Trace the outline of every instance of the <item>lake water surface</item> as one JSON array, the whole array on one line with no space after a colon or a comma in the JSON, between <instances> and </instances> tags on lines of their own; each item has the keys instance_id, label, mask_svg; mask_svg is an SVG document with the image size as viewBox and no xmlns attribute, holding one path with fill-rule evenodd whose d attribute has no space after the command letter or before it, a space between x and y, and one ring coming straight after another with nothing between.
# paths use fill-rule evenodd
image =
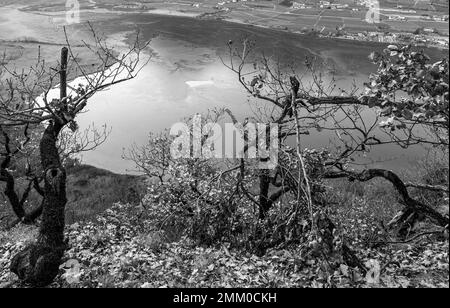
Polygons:
<instances>
[{"instance_id":1,"label":"lake water surface","mask_svg":"<svg viewBox=\"0 0 450 308\"><path fill-rule=\"evenodd\" d=\"M218 56L224 56L228 38L237 40L241 37L251 35L264 52L268 52L275 57L285 58L290 57L301 63L306 56L316 56L335 67L338 74L339 87L348 88L354 82L360 85L366 80L369 73L375 69L366 58L373 49L381 50L383 46L379 45L317 39L248 26L216 21L204 21L188 18L161 16L138 16L122 18L109 26L110 31L115 33L138 26L152 39L149 52L153 54L151 60L135 79L116 86L95 96L88 105L89 111L78 118L82 128L94 123L99 126L105 124L112 129L109 139L99 148L83 155L83 162L121 173L128 172L134 169L133 163L122 160L123 151L134 143L145 144L149 132L158 132L168 128L185 117L198 113L205 113L208 109L226 107L232 110L240 119L252 114L254 105L248 100L248 96L239 84L236 76L221 63ZM425 150L418 148L407 152L394 146L376 148L371 154L371 158L379 162L374 164L395 169L412 164ZM305 138L305 146L329 146L329 134L317 134Z\"/></svg>"}]
</instances>

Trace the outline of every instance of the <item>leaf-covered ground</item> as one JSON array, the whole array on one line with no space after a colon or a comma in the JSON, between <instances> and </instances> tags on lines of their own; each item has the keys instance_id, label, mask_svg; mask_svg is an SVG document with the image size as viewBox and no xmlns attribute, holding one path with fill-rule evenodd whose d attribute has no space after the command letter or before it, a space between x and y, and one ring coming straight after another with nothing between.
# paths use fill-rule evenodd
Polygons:
<instances>
[{"instance_id":1,"label":"leaf-covered ground","mask_svg":"<svg viewBox=\"0 0 450 308\"><path fill-rule=\"evenodd\" d=\"M50 287L256 287L449 287L449 271L448 242L425 241L421 244L404 244L375 249L358 249L358 254L372 270L370 277L363 277L359 272L342 265L332 273L327 272L319 260L304 258L301 249L271 251L262 257L236 251L231 251L225 246L213 248L194 247L187 239L174 243L166 243L160 232L149 232L145 225L136 223L136 215L126 210L127 206L117 205L91 222L77 223L67 227L66 235L70 242L70 247L66 253L60 274ZM19 226L7 232L0 232L0 285L14 287L21 286L8 269L11 257L36 235L36 228Z\"/></svg>"}]
</instances>

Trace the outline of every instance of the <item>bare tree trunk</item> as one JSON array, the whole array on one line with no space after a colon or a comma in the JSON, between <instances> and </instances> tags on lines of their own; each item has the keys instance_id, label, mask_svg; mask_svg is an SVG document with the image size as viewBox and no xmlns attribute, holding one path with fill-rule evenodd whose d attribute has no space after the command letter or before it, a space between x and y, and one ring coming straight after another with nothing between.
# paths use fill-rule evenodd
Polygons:
<instances>
[{"instance_id":1,"label":"bare tree trunk","mask_svg":"<svg viewBox=\"0 0 450 308\"><path fill-rule=\"evenodd\" d=\"M348 178L351 180L356 180L364 182L372 179L376 177L381 177L391 182L401 196L406 206L405 212L413 212L424 215L432 220L437 224L444 227L449 224L449 219L445 217L441 214L429 206L419 202L410 197L406 186L400 178L394 173L392 171L380 169L369 169L357 174L352 175Z\"/></svg>"},{"instance_id":2,"label":"bare tree trunk","mask_svg":"<svg viewBox=\"0 0 450 308\"><path fill-rule=\"evenodd\" d=\"M16 192L15 189L15 181L13 177L7 170L2 168L0 171L0 175L2 179L5 183L5 188L4 193L5 195L8 199L11 205L12 209L14 213L17 217L18 219L22 219L25 215L25 211L20 203L19 197Z\"/></svg>"},{"instance_id":3,"label":"bare tree trunk","mask_svg":"<svg viewBox=\"0 0 450 308\"><path fill-rule=\"evenodd\" d=\"M4 143L5 153L0 154L4 157L0 165L0 181L5 182L5 187L4 194L8 199L11 205L13 211L20 221L25 215L25 211L23 207L24 198L20 199L15 189L15 180L12 174L8 170L10 167L11 159L14 154L10 147L10 141L11 139L8 133L0 125L0 131L4 138ZM29 190L25 190L24 194L25 199L28 196Z\"/></svg>"},{"instance_id":4,"label":"bare tree trunk","mask_svg":"<svg viewBox=\"0 0 450 308\"><path fill-rule=\"evenodd\" d=\"M0 181L5 182L5 187L4 194L8 199L11 205L12 210L16 216L16 218L13 222L9 224L7 228L9 229L21 222L25 224L30 224L34 222L42 213L42 203L36 208L29 212L25 211L24 205L27 199L32 188L32 182L29 183L28 187L27 187L20 198L15 189L15 180L13 176L5 169L0 169Z\"/></svg>"},{"instance_id":5,"label":"bare tree trunk","mask_svg":"<svg viewBox=\"0 0 450 308\"><path fill-rule=\"evenodd\" d=\"M43 286L51 283L58 273L60 262L66 247L64 240L64 215L65 205L67 201L66 196L66 172L60 162L58 151L56 145L56 138L62 126L51 123L46 129L40 144L40 151L43 169L45 170L44 185L44 198L42 212L42 220L39 235L36 243L32 244L16 255L11 262L11 271L17 274L22 281L39 286Z\"/></svg>"},{"instance_id":6,"label":"bare tree trunk","mask_svg":"<svg viewBox=\"0 0 450 308\"><path fill-rule=\"evenodd\" d=\"M22 281L38 286L44 286L50 284L58 273L60 264L66 247L64 240L64 236L66 195L66 172L61 163L57 146L57 137L65 124L54 121L50 122L44 132L40 144L40 150L41 162L44 172L44 196L42 212L42 220L39 235L37 241L27 247L16 255L12 260L10 268L12 272L16 273ZM66 98L66 78L65 70L67 66L67 49L63 48L62 53L61 66L61 101Z\"/></svg>"},{"instance_id":7,"label":"bare tree trunk","mask_svg":"<svg viewBox=\"0 0 450 308\"><path fill-rule=\"evenodd\" d=\"M396 230L396 233L401 236L405 234L405 230L411 225L413 225L419 214L427 217L437 225L448 228L449 223L449 219L431 207L416 200L410 197L407 187L401 179L392 171L381 169L368 169L359 173L355 172L337 172L326 174L323 178L339 178L346 177L351 181L358 181L365 182L378 177L383 178L391 182L394 187L400 195L406 207L389 223L389 228L392 230Z\"/></svg>"}]
</instances>

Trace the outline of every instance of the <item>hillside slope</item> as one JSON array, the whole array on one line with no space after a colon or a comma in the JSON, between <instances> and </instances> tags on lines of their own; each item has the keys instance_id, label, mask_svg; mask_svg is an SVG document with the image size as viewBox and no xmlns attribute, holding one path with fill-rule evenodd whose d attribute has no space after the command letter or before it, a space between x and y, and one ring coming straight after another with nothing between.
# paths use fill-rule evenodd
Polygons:
<instances>
[{"instance_id":1,"label":"hillside slope","mask_svg":"<svg viewBox=\"0 0 450 308\"><path fill-rule=\"evenodd\" d=\"M66 222L69 224L82 220L87 220L104 211L115 203L119 202L135 204L140 202L141 198L145 193L145 179L139 176L118 174L102 169L87 165L80 165L68 169L67 189ZM0 194L0 208L1 226L6 226L16 219L4 194ZM42 201L38 193L32 192L30 196L27 209L29 210L37 206ZM0 190L4 184L0 183Z\"/></svg>"}]
</instances>

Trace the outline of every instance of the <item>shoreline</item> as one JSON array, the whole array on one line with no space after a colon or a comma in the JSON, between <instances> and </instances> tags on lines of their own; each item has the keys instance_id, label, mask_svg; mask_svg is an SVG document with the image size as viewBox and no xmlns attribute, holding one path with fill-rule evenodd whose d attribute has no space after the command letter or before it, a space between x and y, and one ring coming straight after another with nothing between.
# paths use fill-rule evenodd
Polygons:
<instances>
[{"instance_id":1,"label":"shoreline","mask_svg":"<svg viewBox=\"0 0 450 308\"><path fill-rule=\"evenodd\" d=\"M286 26L278 25L274 25L270 26L261 24L256 24L231 16L221 15L221 11L211 13L206 11L196 12L188 11L184 12L177 9L165 8L154 8L143 11L134 10L126 11L115 10L93 7L95 8L85 8L80 9L80 14L84 13L99 14L109 14L118 16L123 15L155 15L165 17L177 17L194 19L206 21L213 21L222 22L253 27L295 35L301 37L308 37L309 35L300 31L290 29ZM322 40L349 41L356 43L381 45L396 44L406 44L403 42L383 42L372 40L359 39L355 34L344 36L335 36L323 35L320 33L315 33L313 38ZM2 8L9 8L17 10L21 12L37 15L46 16L49 18L62 15L65 11L57 11L45 12L38 10L31 10L29 6L19 5L7 5ZM425 46L417 44L416 47L425 48L431 48L443 51L449 50L449 46L441 46L436 44ZM403 34L403 32L391 32L394 34ZM50 45L53 43L47 42L41 43ZM441 36L439 38L448 38L448 36ZM17 43L21 43L19 39Z\"/></svg>"},{"instance_id":2,"label":"shoreline","mask_svg":"<svg viewBox=\"0 0 450 308\"><path fill-rule=\"evenodd\" d=\"M167 17L175 17L190 18L200 20L208 21L208 20L220 22L225 22L234 24L260 28L263 29L296 35L303 37L307 37L309 35L298 31L286 29L281 29L282 25L272 26L267 26L260 24L255 24L231 17L207 18L200 18L206 14L205 12L199 13L195 13L181 12L177 10L163 9L154 9L152 10L148 10L144 12L121 12L117 14L142 14L155 15ZM326 40L349 41L357 43L376 44L380 45L399 44L404 44L401 42L383 42L368 40L361 40L353 36L351 38L342 36L326 36L318 34L313 37L319 39ZM442 51L449 50L449 47L433 45L429 46L424 46L418 45L414 47L434 48ZM402 32L393 32L397 34L402 34ZM439 36L443 38L448 38L448 36ZM113 11L108 11L108 13L116 13ZM213 13L212 16L216 15L220 16L216 13Z\"/></svg>"},{"instance_id":3,"label":"shoreline","mask_svg":"<svg viewBox=\"0 0 450 308\"><path fill-rule=\"evenodd\" d=\"M234 24L260 28L285 33L287 33L304 37L309 35L299 31L291 30L289 28L285 29L280 28L282 25L272 26L267 26L260 24L256 24L235 18L226 16L222 17L200 18L206 14L211 14L211 16L220 16L220 12L212 13L201 12L197 13L186 12L182 12L178 10L164 9L154 9L143 12L128 12L122 11L117 14L142 14L155 15L167 17L178 17L189 18L206 21L209 20L220 22L225 22ZM332 36L325 36L318 34L314 37L318 39L328 40L351 41L361 43L370 43L382 45L387 45L392 43L386 42L373 41L365 40L360 40L353 37L351 38L340 36L330 37ZM437 46L418 46L416 47L435 48L441 50L449 50L449 47ZM113 11L108 11L108 13L116 13ZM86 11L96 12L92 10L88 10ZM448 38L448 36L440 36L444 37Z\"/></svg>"}]
</instances>

